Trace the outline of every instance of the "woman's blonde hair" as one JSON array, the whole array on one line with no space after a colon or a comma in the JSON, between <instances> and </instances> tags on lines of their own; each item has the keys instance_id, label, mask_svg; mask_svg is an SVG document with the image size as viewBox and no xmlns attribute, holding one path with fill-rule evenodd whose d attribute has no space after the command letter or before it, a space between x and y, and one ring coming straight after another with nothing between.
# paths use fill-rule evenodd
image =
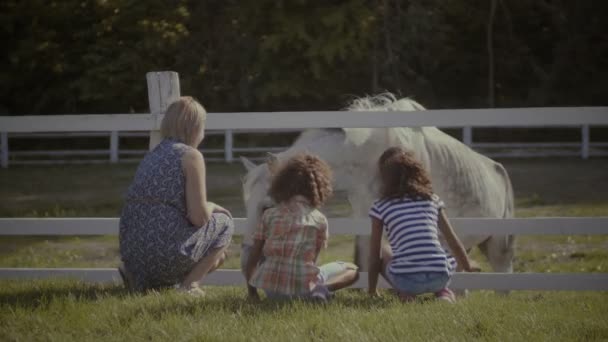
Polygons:
<instances>
[{"instance_id":1,"label":"woman's blonde hair","mask_svg":"<svg viewBox=\"0 0 608 342\"><path fill-rule=\"evenodd\" d=\"M190 96L184 96L172 103L167 110L161 124L161 134L163 138L174 138L179 140L188 145L194 145L199 135L204 128L206 116L206 111L200 103Z\"/></svg>"}]
</instances>

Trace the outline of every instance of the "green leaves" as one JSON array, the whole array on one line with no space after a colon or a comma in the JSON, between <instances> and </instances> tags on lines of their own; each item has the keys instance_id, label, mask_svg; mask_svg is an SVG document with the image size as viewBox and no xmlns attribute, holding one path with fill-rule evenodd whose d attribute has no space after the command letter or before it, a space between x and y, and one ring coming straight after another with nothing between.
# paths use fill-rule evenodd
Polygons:
<instances>
[{"instance_id":1,"label":"green leaves","mask_svg":"<svg viewBox=\"0 0 608 342\"><path fill-rule=\"evenodd\" d=\"M488 84L488 64L486 34L489 4L471 0L384 0L380 1L348 0L320 2L306 0L292 1L199 1L71 0L48 2L39 0L7 1L0 3L0 33L5 53L0 56L0 108L13 114L147 111L145 73L154 70L174 70L180 73L183 93L196 96L212 111L256 110L329 109L341 108L348 96L390 91L403 96L412 96L429 107L485 107ZM602 16L608 9L608 3L598 0L576 3L563 1L539 2L498 0L493 34L496 98L497 106L606 104L607 76L604 58L608 53L608 45L603 37L608 28Z\"/></svg>"}]
</instances>

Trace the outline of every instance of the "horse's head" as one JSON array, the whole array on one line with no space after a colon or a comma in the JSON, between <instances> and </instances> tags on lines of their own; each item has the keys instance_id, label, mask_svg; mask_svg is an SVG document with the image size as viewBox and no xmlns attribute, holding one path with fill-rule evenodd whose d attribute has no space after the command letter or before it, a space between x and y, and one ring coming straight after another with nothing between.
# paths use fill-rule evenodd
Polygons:
<instances>
[{"instance_id":1,"label":"horse's head","mask_svg":"<svg viewBox=\"0 0 608 342\"><path fill-rule=\"evenodd\" d=\"M252 244L251 238L262 213L265 208L272 206L273 202L268 193L270 186L272 176L278 167L278 158L274 155L269 154L267 161L263 164L257 165L242 156L241 160L248 171L243 181L243 197L247 216L246 227L244 238L244 243L248 244Z\"/></svg>"}]
</instances>

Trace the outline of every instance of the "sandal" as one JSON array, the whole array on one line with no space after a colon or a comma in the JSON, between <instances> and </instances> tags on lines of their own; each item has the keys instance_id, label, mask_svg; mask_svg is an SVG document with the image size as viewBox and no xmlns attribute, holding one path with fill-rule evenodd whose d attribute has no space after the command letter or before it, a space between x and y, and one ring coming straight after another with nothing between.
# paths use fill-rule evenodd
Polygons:
<instances>
[{"instance_id":1,"label":"sandal","mask_svg":"<svg viewBox=\"0 0 608 342\"><path fill-rule=\"evenodd\" d=\"M435 293L435 295L437 299L445 301L452 304L456 302L456 299L454 294L449 288L445 288Z\"/></svg>"},{"instance_id":2,"label":"sandal","mask_svg":"<svg viewBox=\"0 0 608 342\"><path fill-rule=\"evenodd\" d=\"M193 297L197 297L201 298L206 296L206 292L202 289L196 284L193 284L189 287L185 287L181 285L177 286L176 289L177 293L187 294Z\"/></svg>"}]
</instances>

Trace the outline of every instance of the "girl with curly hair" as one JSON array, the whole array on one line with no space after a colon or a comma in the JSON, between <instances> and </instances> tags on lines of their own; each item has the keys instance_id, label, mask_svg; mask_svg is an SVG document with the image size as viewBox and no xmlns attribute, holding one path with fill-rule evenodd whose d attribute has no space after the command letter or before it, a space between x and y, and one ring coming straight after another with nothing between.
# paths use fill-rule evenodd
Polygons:
<instances>
[{"instance_id":1,"label":"girl with curly hair","mask_svg":"<svg viewBox=\"0 0 608 342\"><path fill-rule=\"evenodd\" d=\"M381 183L380 198L374 202L369 212L372 221L370 251L369 295L377 295L376 285L380 272L397 292L402 301L413 301L417 295L425 293L434 293L437 298L451 302L455 302L455 296L448 286L452 274L456 266L456 261L466 271L474 271L462 244L454 232L445 213L444 204L433 192L430 178L423 166L415 157L413 153L398 147L391 147L382 154L378 161L378 166ZM456 260L441 246L437 231L441 232ZM381 249L383 229L390 246Z\"/></svg>"},{"instance_id":2,"label":"girl with curly hair","mask_svg":"<svg viewBox=\"0 0 608 342\"><path fill-rule=\"evenodd\" d=\"M337 262L317 266L316 262L320 251L327 246L328 234L328 220L318 209L332 196L331 174L330 166L316 156L303 153L289 159L273 178L269 193L276 205L265 210L258 227L253 237L254 241L246 266L245 273L249 286L263 289L269 299L314 299L327 300L332 292L350 285L358 279L357 267L353 263ZM257 297L256 291L252 296Z\"/></svg>"}]
</instances>

